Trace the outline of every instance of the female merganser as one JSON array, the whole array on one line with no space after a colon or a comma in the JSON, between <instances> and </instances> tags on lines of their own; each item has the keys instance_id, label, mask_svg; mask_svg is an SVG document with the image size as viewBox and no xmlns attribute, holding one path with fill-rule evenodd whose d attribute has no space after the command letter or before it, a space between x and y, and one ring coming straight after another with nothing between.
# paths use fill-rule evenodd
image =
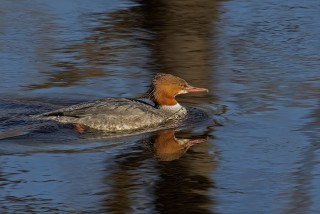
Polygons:
<instances>
[{"instance_id":1,"label":"female merganser","mask_svg":"<svg viewBox=\"0 0 320 214\"><path fill-rule=\"evenodd\" d=\"M107 98L100 100L79 104L46 113L34 116L34 118L57 121L63 123L70 123L75 124L76 129L81 132L86 128L90 128L113 132L142 129L149 127L155 127L173 120L182 120L187 114L187 110L176 101L175 96L179 94L183 94L193 92L208 92L208 90L204 88L199 88L191 86L184 80L171 74L158 73L154 78L145 96L153 102L151 104L141 99L121 98Z\"/></svg>"}]
</instances>

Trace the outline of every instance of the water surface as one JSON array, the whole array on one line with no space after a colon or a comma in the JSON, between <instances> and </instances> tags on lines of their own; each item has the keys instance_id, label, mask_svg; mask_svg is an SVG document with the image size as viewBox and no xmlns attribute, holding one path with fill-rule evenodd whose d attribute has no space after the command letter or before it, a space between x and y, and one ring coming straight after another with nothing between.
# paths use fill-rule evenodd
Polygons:
<instances>
[{"instance_id":1,"label":"water surface","mask_svg":"<svg viewBox=\"0 0 320 214\"><path fill-rule=\"evenodd\" d=\"M318 213L320 209L319 124L320 49L319 36L320 4L317 0L280 2L272 0L261 2L236 0L224 1L201 0L148 1L144 0L85 1L79 0L55 1L3 0L0 7L0 138L0 213L221 213ZM209 122L192 124L182 129L172 129L121 137L110 136L100 132L76 133L71 126L52 123L39 127L31 121L25 120L28 115L47 111L72 104L108 97L137 97L143 94L156 72L166 72L182 77L192 85L209 88L209 94L183 95L178 98L181 104L211 111L217 104L228 106L228 112L216 118L211 114ZM174 139L189 139L190 144L180 148ZM169 146L172 154L162 155Z\"/></svg>"}]
</instances>

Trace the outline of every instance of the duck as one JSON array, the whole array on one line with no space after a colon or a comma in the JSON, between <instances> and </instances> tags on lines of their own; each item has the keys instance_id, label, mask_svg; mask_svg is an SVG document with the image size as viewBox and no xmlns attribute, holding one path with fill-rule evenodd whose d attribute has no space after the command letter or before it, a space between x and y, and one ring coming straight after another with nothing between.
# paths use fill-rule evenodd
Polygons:
<instances>
[{"instance_id":1,"label":"duck","mask_svg":"<svg viewBox=\"0 0 320 214\"><path fill-rule=\"evenodd\" d=\"M161 73L157 73L153 78L146 92L142 98L118 98L112 97L78 104L33 116L33 118L44 120L51 120L66 124L73 124L77 131L82 132L88 129L92 129L111 132L129 131L145 129L162 125L174 121L180 121L187 116L188 112L187 109L178 103L175 97L181 94L201 92L208 92L208 89L191 86L183 79L171 74Z\"/></svg>"}]
</instances>

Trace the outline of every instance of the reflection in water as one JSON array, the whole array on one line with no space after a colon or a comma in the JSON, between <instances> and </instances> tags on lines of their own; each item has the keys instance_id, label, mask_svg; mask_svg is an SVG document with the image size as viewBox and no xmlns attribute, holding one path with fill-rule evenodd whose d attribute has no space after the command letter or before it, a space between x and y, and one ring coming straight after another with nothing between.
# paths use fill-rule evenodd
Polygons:
<instances>
[{"instance_id":1,"label":"reflection in water","mask_svg":"<svg viewBox=\"0 0 320 214\"><path fill-rule=\"evenodd\" d=\"M143 28L152 33L151 39L147 43L152 53L153 70L158 71L171 73L184 78L189 83L191 79L197 85L214 90L211 76L215 73L210 65L213 57L212 48L212 44L209 39L214 32L214 27L213 22L217 17L217 2L212 0L196 1L191 0L183 1L156 1L140 0L143 10L144 17L143 22ZM154 193L156 210L161 213L210 213L210 209L214 206L212 199L208 197L210 188L214 188L213 180L208 178L215 166L212 162L212 156L208 155L207 151L212 150L211 144L202 144L194 148L199 149L195 159L187 158L183 159L183 161L163 162L158 163L156 168L159 174L158 181Z\"/></svg>"},{"instance_id":2,"label":"reflection in water","mask_svg":"<svg viewBox=\"0 0 320 214\"><path fill-rule=\"evenodd\" d=\"M215 71L211 61L214 59L213 44L210 39L214 36L215 31L214 21L218 16L218 1L210 0L160 1L154 0L150 1L146 0L135 0L141 4L143 15L143 21L142 25L152 36L146 43L152 54L151 62L153 65L152 70L156 72L167 72L182 77L188 82L215 91L215 84L213 76ZM200 97L196 94L186 96L179 99L190 102L190 97L197 97L198 102L208 102L208 97Z\"/></svg>"},{"instance_id":3,"label":"reflection in water","mask_svg":"<svg viewBox=\"0 0 320 214\"><path fill-rule=\"evenodd\" d=\"M86 15L92 25L90 34L84 38L73 42L63 47L54 49L56 60L52 65L53 71L47 72L49 79L44 83L29 86L34 89L73 86L89 78L101 78L105 76L109 78L123 72L132 74L138 72L137 69L145 66L145 62L148 58L148 50L145 49L143 41L138 38L144 39L149 37L148 33L142 32L140 28L142 19L140 7L131 7L109 13L91 13Z\"/></svg>"},{"instance_id":4,"label":"reflection in water","mask_svg":"<svg viewBox=\"0 0 320 214\"><path fill-rule=\"evenodd\" d=\"M215 205L214 197L209 196L209 191L215 187L214 181L207 176L205 176L201 173L193 172L194 168L187 166L182 162L173 162L174 163L170 164L166 163L157 165L157 169L160 175L159 181L157 183L154 194L156 198L155 200L156 210L160 213L213 213L211 210ZM214 168L215 164L211 161L211 167ZM201 168L201 165L197 166Z\"/></svg>"},{"instance_id":5,"label":"reflection in water","mask_svg":"<svg viewBox=\"0 0 320 214\"><path fill-rule=\"evenodd\" d=\"M193 133L189 130L185 130L176 134L174 130L164 130L151 135L149 134L119 139L111 139L98 133L93 133L81 136L82 140L66 140L73 135L58 129L51 133L44 133L26 137L17 138L6 143L1 142L0 157L0 167L1 165L1 155L8 155L13 156L19 154L28 156L35 161L28 164L23 162L21 168L27 169L38 176L35 182L27 180L26 183L18 185L27 188L33 185L53 186L53 190L41 197L37 197L42 188L33 191L31 196L29 191L19 191L20 195L10 190L8 192L16 197L6 198L7 205L3 207L13 211L11 199L18 200L23 210L26 204L33 204L29 210L48 210L62 200L56 210L60 212L71 209L65 207L64 196L67 192L68 205L74 203L77 210L101 213L124 213L133 211L147 213L152 213L156 211L160 213L169 213L176 209L183 213L190 211L194 213L211 213L209 208L214 204L209 192L214 187L213 182L207 173L212 173L217 164L207 150L207 131ZM9 176L8 169L0 170L0 179L7 180ZM98 184L94 183L97 175L103 177L99 180ZM44 171L35 162L43 162ZM46 197L53 198L52 202L46 204ZM93 204L87 203L78 203L86 200L93 201ZM14 147L14 151L6 149ZM105 163L101 162L105 156ZM51 170L59 166L58 170ZM18 172L18 179L22 173ZM121 143L113 143L117 140ZM23 179L27 175L21 175ZM112 150L118 147L117 151Z\"/></svg>"},{"instance_id":6,"label":"reflection in water","mask_svg":"<svg viewBox=\"0 0 320 214\"><path fill-rule=\"evenodd\" d=\"M156 158L161 161L170 161L178 159L192 146L199 143L206 142L207 138L206 137L198 138L200 137L194 138L176 138L175 135L174 130L164 130L160 131L148 141L145 143L154 154L155 158Z\"/></svg>"},{"instance_id":7,"label":"reflection in water","mask_svg":"<svg viewBox=\"0 0 320 214\"><path fill-rule=\"evenodd\" d=\"M25 134L20 128L26 125L22 118L38 111L44 112L57 107L49 105L45 107L43 102L67 105L104 97L136 97L142 94L155 72L168 72L184 78L191 84L211 89L209 93L217 93L221 102L229 107L227 125L221 129L192 123L183 130L187 135L176 134L177 141L169 130L165 136L134 136L118 138L106 138L102 133L78 134L71 129L53 126L21 136L0 140L0 213L215 213L316 213L320 210L319 157L319 50L319 0L301 1L260 1L170 0L130 0L88 1L84 0L52 1L3 0L0 9L0 62L1 66L0 91L0 130L20 130L9 135ZM191 132L211 136L206 143L200 143L189 148L186 152L178 147L179 139L193 138ZM183 98L187 105L202 109L204 103L217 102L210 94L206 97L189 95ZM168 162L159 160L168 156L161 153L168 150L173 153ZM31 104L36 100L39 105Z\"/></svg>"},{"instance_id":8,"label":"reflection in water","mask_svg":"<svg viewBox=\"0 0 320 214\"><path fill-rule=\"evenodd\" d=\"M155 211L162 213L180 212L184 213L188 212L193 213L211 213L209 208L213 203L209 196L208 191L214 187L212 180L202 173L207 170L212 171L216 165L212 160L209 165L205 159L209 155L205 152L198 152L195 150L183 156L192 145L199 144L192 148L205 147L206 134L194 135L191 137L175 137L175 130L163 130L156 133L155 135L140 141L141 145L135 145L126 152L116 155L114 163L106 169L108 175L105 179L105 190L107 194L103 193L106 197L105 202L106 211L113 213L120 213L127 212L131 210L142 210L147 213L151 213ZM196 162L196 166L189 166L188 161ZM150 151L155 159L150 159ZM183 133L177 134L183 136ZM187 136L191 136L189 132ZM213 156L210 156L211 161Z\"/></svg>"},{"instance_id":9,"label":"reflection in water","mask_svg":"<svg viewBox=\"0 0 320 214\"><path fill-rule=\"evenodd\" d=\"M213 186L211 179L202 172L208 170L212 171L217 165L209 154L200 147L205 147L206 133L198 134L179 132L176 139L174 130L158 131L155 136L138 136L116 140L122 143L114 143L101 139L87 143L79 141L67 142L54 135L47 133L52 139L29 144L22 138L14 140L1 142L2 146L0 154L6 156L0 157L0 165L7 166L0 170L0 183L10 196L3 200L7 202L3 209L16 210L12 205L11 199L18 201L21 210L47 210L68 196L68 206L61 202L55 210L60 212L66 210L73 202L79 211L82 206L84 211L92 210L99 211L103 210L109 213L119 213L142 210L146 213L155 210L166 213L170 212L173 206L181 211L190 210L194 213L198 210L209 213L208 207L213 204L208 192ZM27 179L19 185L21 190L12 191L10 187L16 183L10 183L20 179ZM12 151L4 152L10 143L20 147L18 151ZM43 188L35 188L31 193L28 189L33 186L46 186L45 191L49 188L50 192L43 194ZM15 161L17 165L22 165L16 169L14 165L6 164L6 160ZM87 201L93 201L95 204L77 204L77 201ZM105 176L103 184L95 179L99 176ZM193 161L198 165L194 168L189 166L188 161ZM106 166L103 170L102 156L106 157L105 162ZM101 198L105 199L98 206L94 206ZM52 198L52 202L47 204L47 198ZM29 180L28 177L34 178L37 174L37 179ZM28 209L25 203L31 203ZM7 195L3 191L0 196ZM103 190L101 193L101 185L103 185ZM209 155L211 160L207 162ZM28 158L26 162L25 154ZM106 155L97 155L102 153ZM19 172L21 168L25 169Z\"/></svg>"},{"instance_id":10,"label":"reflection in water","mask_svg":"<svg viewBox=\"0 0 320 214\"><path fill-rule=\"evenodd\" d=\"M210 66L212 55L210 38L214 32L213 22L217 15L217 2L212 0L196 1L191 0L181 1L152 1L137 0L135 6L127 7L110 13L104 12L84 14L85 20L90 19L90 29L83 38L65 43L51 49L51 68L39 73L46 75L47 79L27 86L32 89L46 89L53 88L53 92L59 91L55 88L75 86L81 95L83 89L77 85L87 82L92 77L96 90L102 90L100 86L104 86L110 94L113 89L116 96L121 95L119 88L128 91L134 95L138 95L137 83L143 82L144 78L151 78L155 72L164 72L171 73L186 79L191 84L212 89L211 76L213 72ZM162 132L127 149L119 149L113 154L108 154L106 162L107 167L103 172L105 188L103 192L96 195L104 197L103 208L97 206L96 210L103 209L108 212L119 213L134 211L168 213L174 212L185 213L210 213L214 205L213 199L209 192L215 186L211 175L216 167L216 163L208 152L213 150L213 144L204 143L206 134L198 138L194 137L175 137L174 130L167 130ZM50 150L45 153L64 154L74 154L82 160L85 152L91 152L99 158L100 149L88 148L82 153L78 149L81 145L64 145L57 144L66 150ZM64 172L69 176L69 182L82 181L84 186L90 184L92 173L87 175L81 180L73 173ZM91 195L87 192L69 191L69 200L75 200L84 195ZM43 143L49 145L53 141L71 135L58 131L59 137L52 137ZM54 197L55 201L63 201L63 197L58 196L59 191L51 195L47 193L44 197ZM89 162L80 167L85 171L93 168ZM52 165L67 165L59 162L61 158L55 158ZM68 160L68 165L73 166L78 165L77 161ZM32 154L40 153L44 151L37 148ZM203 102L199 99L193 99L190 103ZM94 139L83 138L91 143L96 143ZM72 188L72 185L65 184L64 188ZM153 152L148 154L145 147ZM31 135L30 140L38 139ZM54 185L59 182L53 178ZM56 172L57 178L62 173ZM80 207L86 207L81 204L76 204ZM68 171L68 167L64 167L64 171ZM83 99L90 99L89 95ZM212 98L205 97L206 101ZM191 147L194 143L199 145ZM99 189L99 185L94 188ZM98 148L107 148L103 146Z\"/></svg>"},{"instance_id":11,"label":"reflection in water","mask_svg":"<svg viewBox=\"0 0 320 214\"><path fill-rule=\"evenodd\" d=\"M297 165L292 175L295 185L292 191L289 193L291 197L287 206L284 213L305 213L310 210L313 202L312 192L312 184L315 177L313 174L319 162L317 155L320 150L320 129L320 109L318 104L318 108L313 111L309 117L312 122L304 126L302 130L306 132L309 136L311 140L310 146L301 154L301 159L297 161L296 165Z\"/></svg>"},{"instance_id":12,"label":"reflection in water","mask_svg":"<svg viewBox=\"0 0 320 214\"><path fill-rule=\"evenodd\" d=\"M86 15L94 24L89 35L83 39L54 50L55 61L52 65L52 71L46 73L49 77L47 82L30 85L29 87L35 89L72 86L76 85L89 78L103 78L107 84L118 84L119 89L124 84L113 83L112 76L123 78L121 74L125 71L131 75L136 74L137 81L141 81L141 72L146 68L148 73L153 72L147 76L152 76L157 72L165 72L174 74L192 82L192 84L213 89L214 85L211 78L212 72L211 61L213 57L212 44L209 39L214 32L213 20L217 17L216 1L207 0L195 1L151 1L135 0L139 5L109 13L95 13ZM128 89L128 79L126 85L124 90ZM200 95L189 95L196 97Z\"/></svg>"}]
</instances>

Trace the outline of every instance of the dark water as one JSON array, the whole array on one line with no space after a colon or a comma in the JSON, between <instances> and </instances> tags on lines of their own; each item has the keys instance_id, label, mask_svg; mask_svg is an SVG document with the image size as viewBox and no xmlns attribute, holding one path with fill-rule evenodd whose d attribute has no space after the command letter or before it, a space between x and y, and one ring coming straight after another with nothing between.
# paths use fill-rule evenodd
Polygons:
<instances>
[{"instance_id":1,"label":"dark water","mask_svg":"<svg viewBox=\"0 0 320 214\"><path fill-rule=\"evenodd\" d=\"M320 129L319 87L320 83L320 2L316 0L298 1L252 1L174 0L90 1L78 0L60 1L2 0L0 6L0 137L0 213L233 213L320 213ZM222 127L213 123L195 124L181 130L167 130L124 137L111 137L99 132L79 134L70 127L57 124L49 124L39 129L32 129L35 124L24 119L27 115L77 103L107 97L139 97L146 89L153 75L158 72L165 72L180 76L193 85L209 88L210 94L184 95L178 98L183 105L211 110L215 104L228 105L228 110L220 119ZM190 143L179 147L173 136ZM172 153L166 156L162 152L169 148Z\"/></svg>"}]
</instances>

